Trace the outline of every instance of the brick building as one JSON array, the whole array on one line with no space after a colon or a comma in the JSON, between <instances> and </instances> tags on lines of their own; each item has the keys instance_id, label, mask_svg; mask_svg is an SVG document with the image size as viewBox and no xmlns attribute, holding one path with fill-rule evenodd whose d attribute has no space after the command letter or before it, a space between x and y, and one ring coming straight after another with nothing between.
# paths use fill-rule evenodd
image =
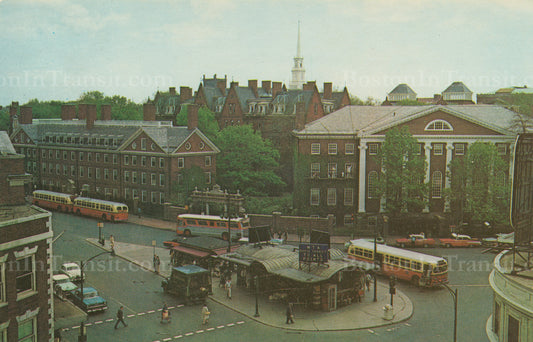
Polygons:
<instances>
[{"instance_id":1,"label":"brick building","mask_svg":"<svg viewBox=\"0 0 533 342\"><path fill-rule=\"evenodd\" d=\"M457 208L455 204L446 202L443 193L444 188L450 187L450 180L447 175L448 165L453 158L463 158L469 145L477 141L493 142L498 147L500 154L509 160L516 133L511 129L514 113L502 107L486 105L456 106L348 106L309 124L304 129L294 132L296 146L294 207L302 214L325 217L329 214L335 215L337 226L350 225L353 217L361 217L365 223L382 217L384 203L382 198L375 196L375 181L381 172L375 159L387 132L394 127L407 126L412 135L420 142L421 154L425 156L428 166L424 181L431 184L431 193L424 212L444 216L452 214ZM505 180L509 175L503 175Z\"/></svg>"},{"instance_id":2,"label":"brick building","mask_svg":"<svg viewBox=\"0 0 533 342\"><path fill-rule=\"evenodd\" d=\"M33 187L75 194L82 193L88 196L125 202L132 208L138 206L151 213L160 213L164 204L170 197L175 186L183 181L183 172L196 165L204 172L206 184L211 184L214 180L216 165L215 157L219 150L198 128L198 107L190 104L188 127L174 127L171 122L155 121L157 110L153 103L144 104L144 121L111 121L110 115L102 115L102 120L96 120L96 106L80 104L76 120L76 106L64 105L61 110L61 120L32 120L31 107L21 107L21 112L17 127L11 135L11 139L18 152L26 156L25 165L27 171L33 173ZM111 112L102 105L102 113Z\"/></svg>"},{"instance_id":3,"label":"brick building","mask_svg":"<svg viewBox=\"0 0 533 342\"><path fill-rule=\"evenodd\" d=\"M26 204L24 198L24 183L29 181L30 176L24 172L24 156L16 153L6 132L0 132L0 191L2 195L0 201L0 341L52 341L54 325L53 306L53 295L51 278L52 270L51 266L52 246L51 214L45 210Z\"/></svg>"},{"instance_id":4,"label":"brick building","mask_svg":"<svg viewBox=\"0 0 533 342\"><path fill-rule=\"evenodd\" d=\"M522 86L516 86L505 88L501 88L493 93L483 94L477 94L477 104L501 104L507 102L512 104L512 100L513 96L518 95L531 98L533 97L533 88L529 88L526 85Z\"/></svg>"}]
</instances>

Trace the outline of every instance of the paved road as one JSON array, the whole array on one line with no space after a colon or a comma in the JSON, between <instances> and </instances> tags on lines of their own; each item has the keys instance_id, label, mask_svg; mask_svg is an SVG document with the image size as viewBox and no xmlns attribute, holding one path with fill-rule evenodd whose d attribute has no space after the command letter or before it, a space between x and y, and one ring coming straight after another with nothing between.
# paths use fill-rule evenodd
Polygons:
<instances>
[{"instance_id":1,"label":"paved road","mask_svg":"<svg viewBox=\"0 0 533 342\"><path fill-rule=\"evenodd\" d=\"M208 303L213 316L208 327L200 325L200 307L178 307L173 298L162 293L159 276L114 257L102 255L87 270L87 283L98 288L109 302L110 309L105 313L91 316L88 321L94 324L88 327L89 341L174 341L180 339L203 341L209 340L224 341L322 341L330 339L341 341L451 341L453 328L453 304L450 294L445 289L431 290L415 288L408 284L399 282L398 286L413 302L415 309L413 317L408 322L387 327L354 331L322 332L293 332L264 326L213 302ZM459 318L458 341L487 341L484 330L484 325L491 311L492 293L487 283L494 254L482 254L480 249L437 249L418 249L436 255L446 256L450 263L450 286L459 290ZM56 233L65 232L54 244L55 261L58 266L61 262L84 260L99 253L100 249L85 242L88 237L98 237L97 220L53 213L53 228ZM132 243L150 245L152 240L156 240L158 246L162 248L162 242L175 236L174 232L143 227L128 223L114 224L106 223L104 229L105 235L113 234L116 239ZM114 318L116 311L120 305L124 305L126 317L128 328L113 329L113 324L105 321ZM172 310L172 323L163 325L159 321L158 310L164 301L176 308ZM63 333L65 341L77 341L77 331L70 330Z\"/></svg>"}]
</instances>

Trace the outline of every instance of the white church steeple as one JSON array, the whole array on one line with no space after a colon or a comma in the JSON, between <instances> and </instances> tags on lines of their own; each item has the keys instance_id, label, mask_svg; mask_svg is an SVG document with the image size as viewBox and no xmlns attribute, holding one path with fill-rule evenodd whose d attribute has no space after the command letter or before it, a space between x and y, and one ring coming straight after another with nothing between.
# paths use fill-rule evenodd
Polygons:
<instances>
[{"instance_id":1,"label":"white church steeple","mask_svg":"<svg viewBox=\"0 0 533 342\"><path fill-rule=\"evenodd\" d=\"M297 49L297 53L294 59L294 65L292 69L292 75L291 80L289 84L289 89L303 89L303 85L305 82L305 70L303 67L303 58L301 53L300 30L300 22L298 22L298 32Z\"/></svg>"}]
</instances>

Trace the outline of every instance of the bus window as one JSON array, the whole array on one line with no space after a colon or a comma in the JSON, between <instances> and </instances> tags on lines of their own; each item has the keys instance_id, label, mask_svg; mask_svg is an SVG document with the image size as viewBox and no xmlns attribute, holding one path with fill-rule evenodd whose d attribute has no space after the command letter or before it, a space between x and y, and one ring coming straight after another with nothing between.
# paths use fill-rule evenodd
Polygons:
<instances>
[{"instance_id":1,"label":"bus window","mask_svg":"<svg viewBox=\"0 0 533 342\"><path fill-rule=\"evenodd\" d=\"M237 222L230 222L230 227L233 228L239 228L239 226Z\"/></svg>"},{"instance_id":2,"label":"bus window","mask_svg":"<svg viewBox=\"0 0 533 342\"><path fill-rule=\"evenodd\" d=\"M207 221L203 220L198 220L198 225L203 226L208 226L208 225Z\"/></svg>"}]
</instances>

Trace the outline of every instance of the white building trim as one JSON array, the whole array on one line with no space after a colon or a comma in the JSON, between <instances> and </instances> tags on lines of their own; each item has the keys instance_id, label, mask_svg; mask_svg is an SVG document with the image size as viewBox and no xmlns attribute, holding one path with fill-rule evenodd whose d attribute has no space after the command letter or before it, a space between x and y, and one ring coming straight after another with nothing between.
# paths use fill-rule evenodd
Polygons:
<instances>
[{"instance_id":1,"label":"white building trim","mask_svg":"<svg viewBox=\"0 0 533 342\"><path fill-rule=\"evenodd\" d=\"M366 168L366 152L368 148L366 141L361 140L358 147L360 152L359 155L359 187L358 191L359 195L358 204L358 212L363 214L366 210L366 179L367 175Z\"/></svg>"}]
</instances>

